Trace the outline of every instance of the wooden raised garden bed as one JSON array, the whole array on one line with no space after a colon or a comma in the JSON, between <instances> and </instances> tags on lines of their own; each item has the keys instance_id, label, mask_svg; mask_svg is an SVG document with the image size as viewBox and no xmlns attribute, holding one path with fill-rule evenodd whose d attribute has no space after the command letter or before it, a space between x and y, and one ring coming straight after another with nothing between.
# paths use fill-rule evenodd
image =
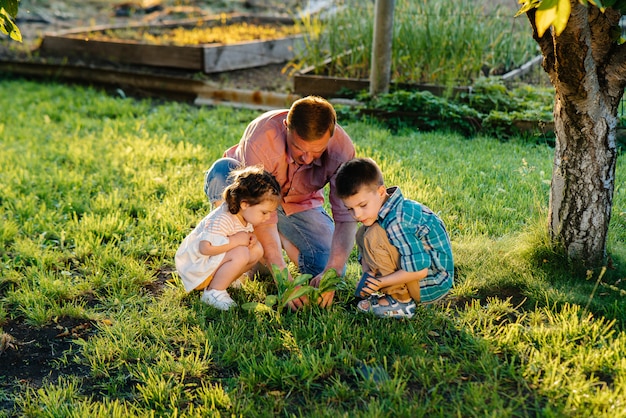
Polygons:
<instances>
[{"instance_id":1,"label":"wooden raised garden bed","mask_svg":"<svg viewBox=\"0 0 626 418\"><path fill-rule=\"evenodd\" d=\"M369 79L349 78L327 75L319 75L315 74L315 67L308 67L295 74L293 78L294 86L294 93L302 96L311 95L318 95L327 98L338 98L365 90L369 90ZM429 84L407 83L394 83L392 80L392 87L399 89L406 90L429 91L435 95L440 96L449 91L448 87ZM457 94L469 91L469 87L452 87L452 94Z\"/></svg>"},{"instance_id":2,"label":"wooden raised garden bed","mask_svg":"<svg viewBox=\"0 0 626 418\"><path fill-rule=\"evenodd\" d=\"M298 34L292 19L285 18L243 15L230 15L201 19L165 22L159 25L147 25L143 24L120 26L102 26L78 29L45 35L38 51L42 57L51 57L90 59L125 64L173 68L212 73L286 62L293 58L295 44L303 38ZM214 31L219 28L224 38L204 43L190 44L200 39L199 32ZM247 30L251 36L248 40L242 39L242 24L244 35ZM167 34L174 31L178 31L178 40ZM188 31L188 34L180 36L181 31ZM227 35L231 29L236 36Z\"/></svg>"}]
</instances>

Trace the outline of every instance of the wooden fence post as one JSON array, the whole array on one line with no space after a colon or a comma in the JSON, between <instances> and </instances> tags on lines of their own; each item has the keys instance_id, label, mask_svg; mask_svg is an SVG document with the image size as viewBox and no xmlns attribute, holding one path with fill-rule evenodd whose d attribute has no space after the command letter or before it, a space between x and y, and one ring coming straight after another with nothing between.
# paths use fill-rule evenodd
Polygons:
<instances>
[{"instance_id":1,"label":"wooden fence post","mask_svg":"<svg viewBox=\"0 0 626 418\"><path fill-rule=\"evenodd\" d=\"M395 0L376 0L375 7L372 53L370 76L370 95L375 96L379 94L388 92L390 81L392 54L393 23Z\"/></svg>"}]
</instances>

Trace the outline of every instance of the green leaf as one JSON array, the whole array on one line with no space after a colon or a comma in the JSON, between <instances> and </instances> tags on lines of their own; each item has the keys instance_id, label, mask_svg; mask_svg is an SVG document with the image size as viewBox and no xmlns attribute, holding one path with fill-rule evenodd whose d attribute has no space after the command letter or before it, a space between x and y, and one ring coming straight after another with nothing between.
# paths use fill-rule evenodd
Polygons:
<instances>
[{"instance_id":1,"label":"green leaf","mask_svg":"<svg viewBox=\"0 0 626 418\"><path fill-rule=\"evenodd\" d=\"M517 17L535 8L537 8L541 1L542 0L531 0L523 3L521 8L519 9L515 15L515 17Z\"/></svg>"},{"instance_id":2,"label":"green leaf","mask_svg":"<svg viewBox=\"0 0 626 418\"><path fill-rule=\"evenodd\" d=\"M343 278L337 274L336 269L328 269L323 275L320 281L319 288L320 293L324 293L337 290L337 286L343 282Z\"/></svg>"},{"instance_id":3,"label":"green leaf","mask_svg":"<svg viewBox=\"0 0 626 418\"><path fill-rule=\"evenodd\" d=\"M299 286L301 285L308 284L310 280L312 277L312 275L308 274L301 274L293 280L293 287Z\"/></svg>"},{"instance_id":4,"label":"green leaf","mask_svg":"<svg viewBox=\"0 0 626 418\"><path fill-rule=\"evenodd\" d=\"M598 8L603 12L604 12L605 8L608 7L606 2L603 3L602 0L584 0L584 4L586 5L587 1Z\"/></svg>"},{"instance_id":5,"label":"green leaf","mask_svg":"<svg viewBox=\"0 0 626 418\"><path fill-rule=\"evenodd\" d=\"M553 23L554 29L555 27L555 32L557 36L561 34L567 25L567 23L571 14L571 7L570 0L559 0L557 8L557 15Z\"/></svg>"},{"instance_id":6,"label":"green leaf","mask_svg":"<svg viewBox=\"0 0 626 418\"><path fill-rule=\"evenodd\" d=\"M284 306L291 301L306 295L310 293L314 288L310 286L302 286L297 289L289 294L283 301L283 306Z\"/></svg>"},{"instance_id":7,"label":"green leaf","mask_svg":"<svg viewBox=\"0 0 626 418\"><path fill-rule=\"evenodd\" d=\"M535 16L535 23L537 30L537 34L539 37L543 37L544 33L550 26L554 27L556 36L560 35L565 28L569 19L571 12L571 7L570 0L544 0L537 6L537 10Z\"/></svg>"},{"instance_id":8,"label":"green leaf","mask_svg":"<svg viewBox=\"0 0 626 418\"><path fill-rule=\"evenodd\" d=\"M270 307L274 306L278 301L278 297L275 295L267 295L265 300L265 304Z\"/></svg>"},{"instance_id":9,"label":"green leaf","mask_svg":"<svg viewBox=\"0 0 626 418\"><path fill-rule=\"evenodd\" d=\"M245 311L260 312L272 312L272 308L264 304L256 302L249 302L241 305L242 309L247 310Z\"/></svg>"},{"instance_id":10,"label":"green leaf","mask_svg":"<svg viewBox=\"0 0 626 418\"><path fill-rule=\"evenodd\" d=\"M289 273L287 268L285 268L281 270L277 265L273 264L272 263L271 269L272 267L272 272L275 282L276 280L277 285L283 285L289 282Z\"/></svg>"},{"instance_id":11,"label":"green leaf","mask_svg":"<svg viewBox=\"0 0 626 418\"><path fill-rule=\"evenodd\" d=\"M8 14L14 18L17 17L19 2L19 0L0 0L0 8L4 9Z\"/></svg>"},{"instance_id":12,"label":"green leaf","mask_svg":"<svg viewBox=\"0 0 626 418\"><path fill-rule=\"evenodd\" d=\"M535 16L535 22L537 30L537 33L540 38L544 35L545 31L551 26L556 18L557 14L557 4L558 0L543 0L537 9Z\"/></svg>"}]
</instances>

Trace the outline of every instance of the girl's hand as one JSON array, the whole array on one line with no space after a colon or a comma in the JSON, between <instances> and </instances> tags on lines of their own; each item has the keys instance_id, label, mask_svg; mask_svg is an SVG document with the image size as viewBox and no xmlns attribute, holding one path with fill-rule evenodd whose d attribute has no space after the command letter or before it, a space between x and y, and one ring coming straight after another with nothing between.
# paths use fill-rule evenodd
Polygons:
<instances>
[{"instance_id":1,"label":"girl's hand","mask_svg":"<svg viewBox=\"0 0 626 418\"><path fill-rule=\"evenodd\" d=\"M258 243L258 240L255 234L254 233L250 233L249 242L248 246L251 247L252 247Z\"/></svg>"},{"instance_id":2,"label":"girl's hand","mask_svg":"<svg viewBox=\"0 0 626 418\"><path fill-rule=\"evenodd\" d=\"M379 291L382 286L382 281L375 277L370 273L368 271L367 275L368 275L365 286L361 289L361 297L367 297L374 293Z\"/></svg>"},{"instance_id":3,"label":"girl's hand","mask_svg":"<svg viewBox=\"0 0 626 418\"><path fill-rule=\"evenodd\" d=\"M246 247L250 245L251 238L254 234L249 233L244 231L241 231L229 236L230 243L235 246L246 246Z\"/></svg>"}]
</instances>

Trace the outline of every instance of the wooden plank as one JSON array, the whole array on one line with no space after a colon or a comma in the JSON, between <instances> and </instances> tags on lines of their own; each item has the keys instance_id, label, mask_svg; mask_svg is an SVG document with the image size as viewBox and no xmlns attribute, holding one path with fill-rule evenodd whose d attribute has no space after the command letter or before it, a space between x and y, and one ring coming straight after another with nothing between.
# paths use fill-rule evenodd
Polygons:
<instances>
[{"instance_id":1,"label":"wooden plank","mask_svg":"<svg viewBox=\"0 0 626 418\"><path fill-rule=\"evenodd\" d=\"M294 74L294 93L303 96L312 95L316 95L328 98L341 96L340 92L343 90L350 90L356 92L369 89L369 81L360 79L348 78L341 78L311 75Z\"/></svg>"},{"instance_id":2,"label":"wooden plank","mask_svg":"<svg viewBox=\"0 0 626 418\"><path fill-rule=\"evenodd\" d=\"M194 102L197 105L226 105L261 110L285 109L290 107L292 103L301 97L296 95L262 91L258 90L234 89L212 89L205 88L198 96Z\"/></svg>"},{"instance_id":3,"label":"wooden plank","mask_svg":"<svg viewBox=\"0 0 626 418\"><path fill-rule=\"evenodd\" d=\"M218 88L210 83L181 77L160 76L145 72L124 71L113 69L70 65L22 62L0 62L0 71L11 73L22 76L31 76L58 81L60 80L91 85L103 85L137 94L186 101L193 101L198 95L208 89L210 91Z\"/></svg>"},{"instance_id":4,"label":"wooden plank","mask_svg":"<svg viewBox=\"0 0 626 418\"><path fill-rule=\"evenodd\" d=\"M43 39L40 49L41 56L46 56L90 58L96 58L112 62L176 68L202 71L203 67L203 48L199 46L188 46L184 47L164 45L151 45L128 42L111 42L79 39L73 37L47 36Z\"/></svg>"},{"instance_id":5,"label":"wooden plank","mask_svg":"<svg viewBox=\"0 0 626 418\"><path fill-rule=\"evenodd\" d=\"M248 42L228 45L205 46L204 51L204 73L213 73L241 69L286 62L294 58L294 50L296 43L301 42L302 36L293 36L272 40Z\"/></svg>"},{"instance_id":6,"label":"wooden plank","mask_svg":"<svg viewBox=\"0 0 626 418\"><path fill-rule=\"evenodd\" d=\"M369 80L365 79L345 78L317 75L310 75L301 73L294 75L294 93L302 96L311 95L318 95L327 98L345 97L345 91L358 92L369 89ZM450 92L454 95L461 93L466 93L470 91L469 87L457 87L449 88L445 86L423 84L401 83L390 83L391 90L400 89L410 91L428 91L437 96L443 96Z\"/></svg>"},{"instance_id":7,"label":"wooden plank","mask_svg":"<svg viewBox=\"0 0 626 418\"><path fill-rule=\"evenodd\" d=\"M90 68L83 66L59 65L42 63L14 62L0 61L0 72L12 73L22 76L34 76L50 79L113 86L124 90L128 89L162 97L172 97L178 100L193 100L196 105L215 105L220 104L232 106L265 110L283 108L287 108L301 96L267 91L226 88L211 82L187 78L150 74L151 73L99 68Z\"/></svg>"}]
</instances>

